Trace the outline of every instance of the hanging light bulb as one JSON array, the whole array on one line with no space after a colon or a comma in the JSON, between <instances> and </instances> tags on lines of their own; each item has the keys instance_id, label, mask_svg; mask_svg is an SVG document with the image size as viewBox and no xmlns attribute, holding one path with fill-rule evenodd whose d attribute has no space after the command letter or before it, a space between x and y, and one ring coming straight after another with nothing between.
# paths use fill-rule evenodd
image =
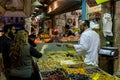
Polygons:
<instances>
[{"instance_id":1,"label":"hanging light bulb","mask_svg":"<svg viewBox=\"0 0 120 80\"><path fill-rule=\"evenodd\" d=\"M39 8L35 7L35 10L39 10Z\"/></svg>"},{"instance_id":2,"label":"hanging light bulb","mask_svg":"<svg viewBox=\"0 0 120 80\"><path fill-rule=\"evenodd\" d=\"M37 0L35 2L34 1L32 5L35 6L42 6L42 4Z\"/></svg>"}]
</instances>

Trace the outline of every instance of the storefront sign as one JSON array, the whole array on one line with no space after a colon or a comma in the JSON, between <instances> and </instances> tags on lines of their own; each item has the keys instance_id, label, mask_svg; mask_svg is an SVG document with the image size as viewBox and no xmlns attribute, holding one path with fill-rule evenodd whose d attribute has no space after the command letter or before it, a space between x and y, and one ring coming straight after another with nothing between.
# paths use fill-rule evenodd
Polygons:
<instances>
[{"instance_id":1,"label":"storefront sign","mask_svg":"<svg viewBox=\"0 0 120 80\"><path fill-rule=\"evenodd\" d=\"M88 13L98 12L101 11L101 5L97 5L99 6L89 7L88 8Z\"/></svg>"},{"instance_id":2,"label":"storefront sign","mask_svg":"<svg viewBox=\"0 0 120 80\"><path fill-rule=\"evenodd\" d=\"M99 4L109 1L110 0L96 0L96 3Z\"/></svg>"}]
</instances>

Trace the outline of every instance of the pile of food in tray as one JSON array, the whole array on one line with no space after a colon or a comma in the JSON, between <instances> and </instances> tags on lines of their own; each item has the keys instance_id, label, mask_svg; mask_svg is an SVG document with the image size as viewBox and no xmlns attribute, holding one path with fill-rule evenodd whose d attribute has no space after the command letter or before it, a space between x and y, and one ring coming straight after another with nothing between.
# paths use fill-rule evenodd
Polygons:
<instances>
[{"instance_id":1,"label":"pile of food in tray","mask_svg":"<svg viewBox=\"0 0 120 80\"><path fill-rule=\"evenodd\" d=\"M63 49L63 51L56 51L56 50L50 52L49 50L51 50L50 48L48 49L44 49L48 53L44 53L44 56L43 54L42 58L36 60L37 65L38 67L41 80L119 80L119 79L105 72L98 67L96 66L90 65L86 65L83 61L82 57L76 57L76 54L75 53L71 54L72 53ZM61 48L59 47L58 47L58 50Z\"/></svg>"}]
</instances>

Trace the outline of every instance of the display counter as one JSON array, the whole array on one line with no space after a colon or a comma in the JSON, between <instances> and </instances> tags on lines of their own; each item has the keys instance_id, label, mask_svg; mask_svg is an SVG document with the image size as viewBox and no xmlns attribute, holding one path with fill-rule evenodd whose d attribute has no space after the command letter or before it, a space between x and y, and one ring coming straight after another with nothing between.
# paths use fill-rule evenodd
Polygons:
<instances>
[{"instance_id":1,"label":"display counter","mask_svg":"<svg viewBox=\"0 0 120 80\"><path fill-rule=\"evenodd\" d=\"M62 41L62 43L68 43L77 44L79 42L77 41Z\"/></svg>"},{"instance_id":2,"label":"display counter","mask_svg":"<svg viewBox=\"0 0 120 80\"><path fill-rule=\"evenodd\" d=\"M65 45L68 43L42 43L37 45L37 50L43 53L43 54L56 53L56 54L59 53L69 53L67 52L75 53L75 50L67 47Z\"/></svg>"},{"instance_id":3,"label":"display counter","mask_svg":"<svg viewBox=\"0 0 120 80\"><path fill-rule=\"evenodd\" d=\"M76 51L73 49L66 48L66 46L63 46L67 43L61 43L62 46L58 46L58 44L51 43L47 43L45 44L41 44L37 46L37 49L41 52L43 52L43 54L42 58L38 59L34 59L35 64L36 62L36 67L38 71L40 79L41 80L118 80L120 79L107 73L99 68L99 67L91 65L88 65L84 63L82 57L77 57L75 53L71 53Z\"/></svg>"}]
</instances>

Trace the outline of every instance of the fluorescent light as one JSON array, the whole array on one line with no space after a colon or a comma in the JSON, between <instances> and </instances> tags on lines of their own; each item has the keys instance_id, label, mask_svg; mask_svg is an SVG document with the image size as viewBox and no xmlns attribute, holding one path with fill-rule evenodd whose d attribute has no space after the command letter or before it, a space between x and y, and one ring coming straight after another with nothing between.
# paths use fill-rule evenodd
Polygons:
<instances>
[{"instance_id":1,"label":"fluorescent light","mask_svg":"<svg viewBox=\"0 0 120 80\"><path fill-rule=\"evenodd\" d=\"M35 10L39 10L39 8L35 7Z\"/></svg>"},{"instance_id":2,"label":"fluorescent light","mask_svg":"<svg viewBox=\"0 0 120 80\"><path fill-rule=\"evenodd\" d=\"M35 2L34 1L32 5L35 6L42 6L42 4L37 0Z\"/></svg>"},{"instance_id":3,"label":"fluorescent light","mask_svg":"<svg viewBox=\"0 0 120 80\"><path fill-rule=\"evenodd\" d=\"M33 13L35 14L37 12L34 11Z\"/></svg>"}]
</instances>

